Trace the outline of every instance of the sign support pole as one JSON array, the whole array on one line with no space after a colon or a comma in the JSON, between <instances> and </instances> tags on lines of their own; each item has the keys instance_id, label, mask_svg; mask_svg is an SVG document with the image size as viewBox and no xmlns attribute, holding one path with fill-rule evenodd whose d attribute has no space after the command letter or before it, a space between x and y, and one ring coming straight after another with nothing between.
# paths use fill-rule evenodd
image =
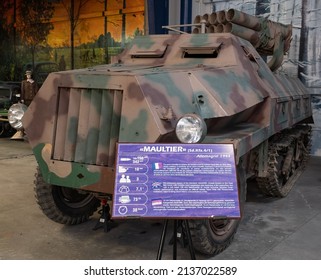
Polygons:
<instances>
[{"instance_id":1,"label":"sign support pole","mask_svg":"<svg viewBox=\"0 0 321 280\"><path fill-rule=\"evenodd\" d=\"M184 240L185 238L185 233L187 236L187 244L189 248L191 259L194 260L196 259L191 236L188 220L184 219L186 220L180 220L181 223L184 224L186 230L186 234L183 229L181 238ZM162 257L163 250L168 224L168 219L166 219L164 223L163 230L162 232L158 250L157 255L157 260L160 260ZM177 229L179 225L179 223L177 219L174 220L173 235L173 260L177 260Z\"/></svg>"}]
</instances>

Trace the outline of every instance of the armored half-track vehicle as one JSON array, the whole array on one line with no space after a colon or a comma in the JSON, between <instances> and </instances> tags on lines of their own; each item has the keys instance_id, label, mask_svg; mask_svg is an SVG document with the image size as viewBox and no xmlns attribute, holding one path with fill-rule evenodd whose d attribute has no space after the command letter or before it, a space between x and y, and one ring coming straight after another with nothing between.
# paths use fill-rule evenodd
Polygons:
<instances>
[{"instance_id":1,"label":"armored half-track vehicle","mask_svg":"<svg viewBox=\"0 0 321 280\"><path fill-rule=\"evenodd\" d=\"M25 131L39 166L35 182L35 193L38 203L44 214L55 222L72 225L84 222L97 210L103 200L112 199L115 182L116 143L205 143L232 143L234 147L240 205L244 205L246 198L247 179L256 179L258 188L267 196L286 197L307 161L310 143L310 125L312 118L310 96L297 78L275 73L282 63L284 55L290 47L292 26L272 22L264 18L254 17L232 9L196 18L192 32L188 34L181 32L171 34L136 37L131 44L112 64L83 69L51 73L44 83L22 119ZM220 218L190 219L189 224L194 248L199 252L210 255L218 254L230 245L241 219Z\"/></svg>"}]
</instances>

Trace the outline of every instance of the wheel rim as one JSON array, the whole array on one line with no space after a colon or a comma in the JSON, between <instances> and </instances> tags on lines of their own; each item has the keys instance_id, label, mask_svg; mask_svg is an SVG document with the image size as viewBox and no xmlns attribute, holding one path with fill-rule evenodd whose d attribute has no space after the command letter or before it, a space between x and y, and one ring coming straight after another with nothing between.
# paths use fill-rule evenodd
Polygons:
<instances>
[{"instance_id":1,"label":"wheel rim","mask_svg":"<svg viewBox=\"0 0 321 280\"><path fill-rule=\"evenodd\" d=\"M87 205L94 197L92 194L83 194L74 189L70 188L61 187L57 187L57 193L60 198L61 202L62 202L67 206L71 208L79 208Z\"/></svg>"},{"instance_id":2,"label":"wheel rim","mask_svg":"<svg viewBox=\"0 0 321 280\"><path fill-rule=\"evenodd\" d=\"M231 228L233 224L233 220L229 219L216 219L218 220L211 219L213 220L209 220L210 227L213 233L218 236L222 236L226 234Z\"/></svg>"}]
</instances>

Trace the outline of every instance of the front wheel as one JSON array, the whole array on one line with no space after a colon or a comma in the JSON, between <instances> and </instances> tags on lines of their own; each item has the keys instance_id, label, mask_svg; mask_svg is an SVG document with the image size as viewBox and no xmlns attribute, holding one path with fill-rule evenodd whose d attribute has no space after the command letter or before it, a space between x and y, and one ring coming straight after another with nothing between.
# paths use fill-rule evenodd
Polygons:
<instances>
[{"instance_id":1,"label":"front wheel","mask_svg":"<svg viewBox=\"0 0 321 280\"><path fill-rule=\"evenodd\" d=\"M37 202L44 214L49 218L58 223L72 225L83 223L88 220L91 215L97 210L100 205L100 200L90 193L81 193L76 189L58 186L49 184L44 181L39 169L38 167L35 177L35 185L34 189Z\"/></svg>"},{"instance_id":2,"label":"front wheel","mask_svg":"<svg viewBox=\"0 0 321 280\"><path fill-rule=\"evenodd\" d=\"M233 240L236 232L241 221L241 219L202 219L198 220L192 220L189 222L193 245L195 250L203 254L213 256L218 254L225 250L229 246ZM241 167L237 168L239 183L239 191L240 209L242 214L246 197L246 178L244 169Z\"/></svg>"},{"instance_id":3,"label":"front wheel","mask_svg":"<svg viewBox=\"0 0 321 280\"><path fill-rule=\"evenodd\" d=\"M15 134L16 130L10 126L11 125L7 122L0 122L0 135L1 139L3 137L11 137Z\"/></svg>"}]
</instances>

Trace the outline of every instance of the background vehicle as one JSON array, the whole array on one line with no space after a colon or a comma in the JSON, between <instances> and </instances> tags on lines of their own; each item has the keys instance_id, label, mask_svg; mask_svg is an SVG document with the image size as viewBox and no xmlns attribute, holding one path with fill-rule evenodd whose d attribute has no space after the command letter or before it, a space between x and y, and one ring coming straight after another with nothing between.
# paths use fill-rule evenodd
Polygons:
<instances>
[{"instance_id":1,"label":"background vehicle","mask_svg":"<svg viewBox=\"0 0 321 280\"><path fill-rule=\"evenodd\" d=\"M193 34L174 34L137 37L129 48L122 53L115 64L98 66L94 68L60 72L50 74L22 119L30 143L39 164L35 187L37 201L44 214L58 223L77 224L86 221L100 205L100 200L111 200L113 192L115 177L115 150L117 142L138 143L233 143L235 151L240 199L241 206L245 203L247 179L255 177L259 189L268 196L283 197L287 195L304 167L309 154L310 140L310 125L312 116L310 96L297 78L275 72L282 63L284 54L289 50L292 32L291 26L278 24L262 18L256 18L233 9L214 13L199 23L200 29ZM210 255L218 254L232 242L240 221L236 219L212 219L190 220L190 226L194 246L197 251ZM205 122L207 129L202 131L200 119ZM267 64L261 56L271 56ZM177 131L177 122L184 124Z\"/></svg>"},{"instance_id":2,"label":"background vehicle","mask_svg":"<svg viewBox=\"0 0 321 280\"><path fill-rule=\"evenodd\" d=\"M0 82L0 137L10 137L17 131L9 124L8 119L8 111L11 105L19 101L20 97L20 85L17 83L4 82Z\"/></svg>"},{"instance_id":3,"label":"background vehicle","mask_svg":"<svg viewBox=\"0 0 321 280\"><path fill-rule=\"evenodd\" d=\"M27 71L25 70L30 70L32 71L33 79L37 82L39 87L41 86L49 74L50 73L59 71L59 68L57 63L48 61L42 61L38 62L35 62L33 66L32 63L28 63L24 65L23 70L23 74Z\"/></svg>"}]
</instances>

